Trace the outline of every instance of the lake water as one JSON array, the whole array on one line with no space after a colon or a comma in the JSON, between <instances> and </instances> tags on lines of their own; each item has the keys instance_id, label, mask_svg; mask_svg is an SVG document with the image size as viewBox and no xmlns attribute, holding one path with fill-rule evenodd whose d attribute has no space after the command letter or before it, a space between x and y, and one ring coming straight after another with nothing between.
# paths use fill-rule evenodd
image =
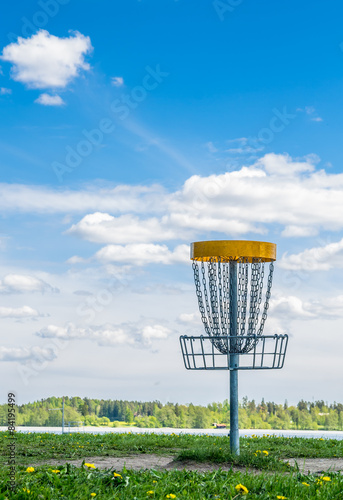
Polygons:
<instances>
[{"instance_id":1,"label":"lake water","mask_svg":"<svg viewBox=\"0 0 343 500\"><path fill-rule=\"evenodd\" d=\"M94 427L89 426L85 427L73 427L69 429L67 425L65 427L65 433L70 432L77 432L95 434L118 433L140 433L173 434L185 434L202 435L206 434L214 436L227 436L229 431L224 429L189 429L159 428L155 429L149 428L125 427L110 428ZM290 437L321 438L328 439L343 439L343 431L337 431L285 430L273 430L241 429L239 432L241 437L256 435L256 436L271 435ZM26 433L30 432L43 433L45 432L59 434L63 433L61 427L31 427L17 426L16 431ZM0 431L6 431L8 428L0 426Z\"/></svg>"}]
</instances>

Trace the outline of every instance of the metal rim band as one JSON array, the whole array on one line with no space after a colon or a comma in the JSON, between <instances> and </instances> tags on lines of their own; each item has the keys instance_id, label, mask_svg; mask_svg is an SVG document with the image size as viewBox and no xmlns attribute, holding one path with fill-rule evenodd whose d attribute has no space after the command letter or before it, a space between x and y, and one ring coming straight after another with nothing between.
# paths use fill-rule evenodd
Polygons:
<instances>
[{"instance_id":1,"label":"metal rim band","mask_svg":"<svg viewBox=\"0 0 343 500\"><path fill-rule=\"evenodd\" d=\"M190 256L191 260L202 261L218 261L219 259L223 262L228 261L238 261L243 258L247 262L252 262L256 260L260 260L264 262L276 261L276 244L268 242L237 240L215 240L213 241L204 241L191 243L191 247Z\"/></svg>"}]
</instances>

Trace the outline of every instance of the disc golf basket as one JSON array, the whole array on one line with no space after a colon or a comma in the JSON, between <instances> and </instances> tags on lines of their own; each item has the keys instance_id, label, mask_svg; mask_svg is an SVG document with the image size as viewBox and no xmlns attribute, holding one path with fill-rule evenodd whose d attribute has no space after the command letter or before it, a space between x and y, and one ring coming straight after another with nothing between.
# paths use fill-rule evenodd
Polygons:
<instances>
[{"instance_id":1,"label":"disc golf basket","mask_svg":"<svg viewBox=\"0 0 343 500\"><path fill-rule=\"evenodd\" d=\"M272 280L274 267L273 263L276 259L276 245L272 243L252 241L204 241L190 244L197 298L205 335L195 336L181 336L180 341L183 358L186 369L193 370L230 370L230 449L235 454L239 454L238 399L238 370L267 369L282 369L284 362L288 340L288 335L263 335L271 293ZM268 262L269 270L265 269Z\"/></svg>"}]
</instances>

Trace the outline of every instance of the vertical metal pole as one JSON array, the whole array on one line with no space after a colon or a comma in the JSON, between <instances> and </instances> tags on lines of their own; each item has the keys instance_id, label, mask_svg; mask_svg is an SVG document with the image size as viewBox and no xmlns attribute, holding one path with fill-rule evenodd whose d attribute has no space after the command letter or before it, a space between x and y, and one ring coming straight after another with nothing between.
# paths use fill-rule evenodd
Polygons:
<instances>
[{"instance_id":1,"label":"vertical metal pole","mask_svg":"<svg viewBox=\"0 0 343 500\"><path fill-rule=\"evenodd\" d=\"M238 376L239 354L230 354L230 446L231 452L235 455L239 455L240 452L239 447L239 434L238 411ZM230 350L231 352L235 350L237 342L235 338L237 335L237 262L231 260L229 264L230 274Z\"/></svg>"},{"instance_id":2,"label":"vertical metal pole","mask_svg":"<svg viewBox=\"0 0 343 500\"><path fill-rule=\"evenodd\" d=\"M64 434L64 396L62 399L62 434Z\"/></svg>"}]
</instances>

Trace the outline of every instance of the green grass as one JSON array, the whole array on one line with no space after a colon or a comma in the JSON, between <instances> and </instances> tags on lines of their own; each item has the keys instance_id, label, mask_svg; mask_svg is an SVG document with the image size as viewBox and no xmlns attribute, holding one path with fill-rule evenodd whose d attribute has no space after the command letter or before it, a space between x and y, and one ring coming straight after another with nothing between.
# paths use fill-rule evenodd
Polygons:
<instances>
[{"instance_id":1,"label":"green grass","mask_svg":"<svg viewBox=\"0 0 343 500\"><path fill-rule=\"evenodd\" d=\"M244 473L218 471L203 473L191 471L181 471L161 472L152 470L137 472L124 470L115 472L120 475L115 477L112 470L89 469L85 466L77 467L61 464L58 468L59 472L54 472L47 466L37 468L32 472L27 472L23 467L18 471L16 491L12 494L7 490L5 482L1 482L0 491L0 499L83 499L92 499L91 493L95 493L98 499L138 500L150 498L161 499L171 498L182 499L216 499L226 500L243 497L242 493L236 490L236 486L242 485L249 491L245 498L262 500L267 499L275 499L279 496L289 499L313 499L330 500L343 498L343 479L341 475L332 473L324 476L326 480L310 475L292 474L287 476L275 474L262 474L256 475ZM0 473L0 478L4 480L4 469Z\"/></svg>"},{"instance_id":2,"label":"green grass","mask_svg":"<svg viewBox=\"0 0 343 500\"><path fill-rule=\"evenodd\" d=\"M231 457L229 437L184 435L136 434L109 434L103 435L77 434L65 435L16 433L15 440L16 445L17 483L15 494L10 493L7 488L8 470L5 464L7 460L7 444L10 440L8 433L0 433L0 445L2 464L0 471L0 500L32 498L42 499L91 499L91 493L96 493L96 498L125 500L154 498L163 499L172 494L178 499L237 499L244 495L234 488L240 483L250 490L246 498L276 499L278 495L293 499L343 499L343 476L336 473L325 474L331 481L320 480L318 475L301 475L296 468L285 465L285 459L292 457L301 458L311 457L320 458L343 457L343 441L296 438L283 438L272 436L240 438L241 454L239 458ZM115 471L122 476L113 476L113 469L101 470L67 464L68 460L97 456L126 456L144 453L167 454L174 456L176 460L192 460L222 464L240 465L250 469L258 469L260 474L218 471L205 473L185 471L126 471ZM52 467L41 462L51 460L59 462L58 473L52 471ZM34 465L35 471L26 472L27 467Z\"/></svg>"}]
</instances>

